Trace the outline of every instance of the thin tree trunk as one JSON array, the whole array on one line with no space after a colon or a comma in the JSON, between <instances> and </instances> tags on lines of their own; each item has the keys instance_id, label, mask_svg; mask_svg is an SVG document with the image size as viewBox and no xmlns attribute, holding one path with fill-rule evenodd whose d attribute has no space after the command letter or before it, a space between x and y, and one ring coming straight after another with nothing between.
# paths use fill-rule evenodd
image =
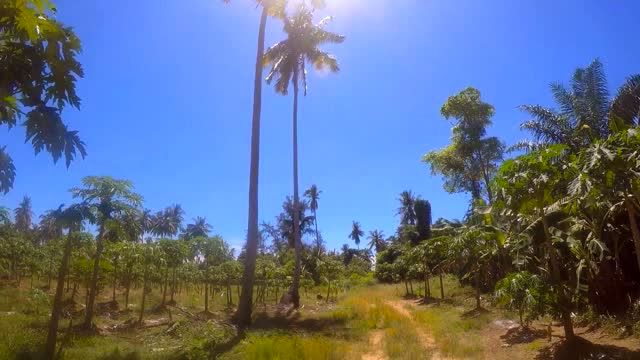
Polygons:
<instances>
[{"instance_id":1,"label":"thin tree trunk","mask_svg":"<svg viewBox=\"0 0 640 360\"><path fill-rule=\"evenodd\" d=\"M242 291L240 296L238 309L235 315L235 319L241 331L245 329L251 322L252 301L253 291L253 285L255 278L255 266L257 253L258 233L258 194L260 127L263 61L265 30L268 11L264 3L263 5L259 28L254 80L254 92L252 121L249 193L247 239L245 263L242 280Z\"/></svg>"},{"instance_id":2,"label":"thin tree trunk","mask_svg":"<svg viewBox=\"0 0 640 360\"><path fill-rule=\"evenodd\" d=\"M317 220L316 209L313 210L314 222L316 237L316 245L317 249L316 250L318 256L320 253L320 240L318 228L317 224Z\"/></svg>"},{"instance_id":3,"label":"thin tree trunk","mask_svg":"<svg viewBox=\"0 0 640 360\"><path fill-rule=\"evenodd\" d=\"M552 285L559 294L559 306L566 340L569 342L573 342L575 338L571 316L569 309L568 310L567 295L561 286L560 269L558 261L552 241L546 217L544 213L544 208L540 207L540 211L547 250L551 267L552 281Z\"/></svg>"},{"instance_id":4,"label":"thin tree trunk","mask_svg":"<svg viewBox=\"0 0 640 360\"><path fill-rule=\"evenodd\" d=\"M116 296L117 278L118 268L118 264L117 259L114 264L114 276L113 281L112 298L112 302L116 303Z\"/></svg>"},{"instance_id":5,"label":"thin tree trunk","mask_svg":"<svg viewBox=\"0 0 640 360\"><path fill-rule=\"evenodd\" d=\"M627 199L625 202L630 224L635 249L637 262L640 268L640 229L639 231L636 215L636 211L631 201Z\"/></svg>"},{"instance_id":6,"label":"thin tree trunk","mask_svg":"<svg viewBox=\"0 0 640 360\"><path fill-rule=\"evenodd\" d=\"M174 266L172 274L172 287L170 296L170 300L173 304L174 300L174 295L176 287L176 269Z\"/></svg>"},{"instance_id":7,"label":"thin tree trunk","mask_svg":"<svg viewBox=\"0 0 640 360\"><path fill-rule=\"evenodd\" d=\"M138 324L141 325L143 324L143 318L145 307L146 291L147 287L148 275L148 269L149 265L147 264L146 263L143 278L142 296L141 305L139 316Z\"/></svg>"},{"instance_id":8,"label":"thin tree trunk","mask_svg":"<svg viewBox=\"0 0 640 360\"><path fill-rule=\"evenodd\" d=\"M86 306L86 313L83 326L85 329L89 329L92 327L92 323L94 311L94 304L97 293L99 271L100 267L99 265L102 253L104 249L103 237L104 233L104 224L101 224L97 239L96 240L96 253L94 261L92 277L90 287L89 294Z\"/></svg>"},{"instance_id":9,"label":"thin tree trunk","mask_svg":"<svg viewBox=\"0 0 640 360\"><path fill-rule=\"evenodd\" d=\"M481 308L481 299L480 280L480 271L477 271L475 275L476 295L476 308L479 309Z\"/></svg>"},{"instance_id":10,"label":"thin tree trunk","mask_svg":"<svg viewBox=\"0 0 640 360\"><path fill-rule=\"evenodd\" d=\"M294 90L293 113L293 202L294 206L293 213L293 237L295 249L295 263L292 283L287 297L282 297L285 302L291 302L295 308L299 308L300 304L299 287L301 272L301 249L299 209L298 180L298 146L297 131L298 123L297 119L298 105L298 69L293 71L293 86Z\"/></svg>"},{"instance_id":11,"label":"thin tree trunk","mask_svg":"<svg viewBox=\"0 0 640 360\"><path fill-rule=\"evenodd\" d=\"M328 282L326 302L328 303L329 301L331 284L332 283Z\"/></svg>"},{"instance_id":12,"label":"thin tree trunk","mask_svg":"<svg viewBox=\"0 0 640 360\"><path fill-rule=\"evenodd\" d=\"M62 308L62 298L64 290L65 276L68 270L69 260L71 256L72 246L72 235L68 233L65 245L57 280L56 292L54 298L45 349L45 358L50 359L54 358L59 318Z\"/></svg>"},{"instance_id":13,"label":"thin tree trunk","mask_svg":"<svg viewBox=\"0 0 640 360\"><path fill-rule=\"evenodd\" d=\"M131 282L130 277L127 281L125 292L125 310L128 310L129 298L130 286Z\"/></svg>"},{"instance_id":14,"label":"thin tree trunk","mask_svg":"<svg viewBox=\"0 0 640 360\"><path fill-rule=\"evenodd\" d=\"M440 285L441 299L443 299L445 298L444 293L443 280L443 276L442 272L440 272L439 277Z\"/></svg>"},{"instance_id":15,"label":"thin tree trunk","mask_svg":"<svg viewBox=\"0 0 640 360\"><path fill-rule=\"evenodd\" d=\"M208 287L208 283L209 282L205 281L204 291L205 299L205 312L208 312L208 292L209 294Z\"/></svg>"},{"instance_id":16,"label":"thin tree trunk","mask_svg":"<svg viewBox=\"0 0 640 360\"><path fill-rule=\"evenodd\" d=\"M165 305L166 301L167 290L168 286L168 266L165 271L164 281L163 288L163 295L161 303L161 307Z\"/></svg>"}]
</instances>

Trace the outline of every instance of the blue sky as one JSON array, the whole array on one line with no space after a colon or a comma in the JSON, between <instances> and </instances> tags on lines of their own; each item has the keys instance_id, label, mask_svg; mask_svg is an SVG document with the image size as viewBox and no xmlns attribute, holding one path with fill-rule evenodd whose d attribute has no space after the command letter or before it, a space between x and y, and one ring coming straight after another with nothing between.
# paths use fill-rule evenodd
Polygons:
<instances>
[{"instance_id":1,"label":"blue sky","mask_svg":"<svg viewBox=\"0 0 640 360\"><path fill-rule=\"evenodd\" d=\"M451 125L440 117L438 110L447 97L469 86L477 87L497 111L490 132L510 144L525 136L517 127L527 117L516 108L522 104L552 104L548 84L555 81L567 82L573 70L599 56L604 63L612 94L628 74L640 72L636 25L640 2L632 0L609 2L585 0L561 1L329 0L328 12L336 16L330 29L348 36L344 44L327 48L339 58L342 70L338 75L310 74L308 95L300 104L300 183L302 190L314 182L323 191L318 214L319 226L330 249L346 243L352 220L360 221L365 230L380 229L390 236L397 225L397 196L406 188L432 202L434 217L461 218L467 207L467 196L444 193L441 178L433 177L420 159L425 152L447 145ZM64 117L88 145L88 157L66 169L62 163L54 165L46 153L34 157L21 128L0 131L0 144L6 144L19 172L13 190L0 199L1 204L14 208L24 194L30 194L36 214L71 200L68 191L86 175L108 175L132 180L148 208L156 210L176 202L183 205L188 219L205 215L215 230L236 247L243 243L246 223L253 71L259 14L252 0L235 0L226 6L217 0L159 1L145 0L82 1L57 0L59 19L75 28L83 43L81 59L87 74L77 85L83 102L81 111L66 111ZM271 221L280 210L283 199L291 193L291 97L282 97L265 85L263 101L260 188L260 220ZM282 38L281 23L271 19L268 25L267 46Z\"/></svg>"}]
</instances>

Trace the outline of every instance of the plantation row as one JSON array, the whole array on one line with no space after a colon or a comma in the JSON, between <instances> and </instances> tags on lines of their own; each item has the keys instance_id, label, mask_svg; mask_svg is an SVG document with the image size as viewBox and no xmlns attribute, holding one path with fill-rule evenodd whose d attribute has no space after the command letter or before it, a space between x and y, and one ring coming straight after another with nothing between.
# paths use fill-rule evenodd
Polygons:
<instances>
[{"instance_id":1,"label":"plantation row","mask_svg":"<svg viewBox=\"0 0 640 360\"><path fill-rule=\"evenodd\" d=\"M140 304L135 304L138 314L137 323L143 325L145 310L162 311L169 305L176 305L174 294L196 293L204 299L204 313L210 313L210 297L224 296L226 308L232 308L240 295L241 278L245 259L244 251L238 254L219 235L210 236L211 226L201 216L183 227L183 211L178 204L154 213L141 208L142 197L135 193L131 182L105 177L86 177L82 187L70 190L79 203L45 212L34 224L30 198L26 197L12 213L4 207L0 211L0 276L11 281L18 288L28 280L31 284L46 280L47 288L55 289L49 338L54 340L60 316L79 316L62 308L79 300L85 305L83 325L86 330L94 327L94 316L97 305L118 309L120 300L125 311L130 305L129 295L132 288L143 288ZM305 292L313 286L326 286L326 293L317 294L318 300L327 301L335 297L340 289L371 281L371 254L369 250L351 249L345 245L342 253L326 252L320 233L312 230L316 217L307 214L309 202L317 207L319 191L314 186L307 194L315 196L302 203L300 228L307 237L313 237L311 244L303 246L302 259L303 268L301 286ZM295 265L295 256L292 244L293 203L288 198L274 224L264 223L257 260L254 290L254 306L271 302L277 303L291 284ZM146 296L154 287L161 295L160 304L149 304ZM111 293L111 304L96 304L99 293Z\"/></svg>"}]
</instances>

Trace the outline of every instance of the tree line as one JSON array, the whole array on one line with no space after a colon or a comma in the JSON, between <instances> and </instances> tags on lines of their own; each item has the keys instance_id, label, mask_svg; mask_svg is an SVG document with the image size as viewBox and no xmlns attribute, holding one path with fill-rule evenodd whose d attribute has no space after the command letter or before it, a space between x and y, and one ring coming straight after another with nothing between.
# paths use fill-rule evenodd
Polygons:
<instances>
[{"instance_id":1,"label":"tree line","mask_svg":"<svg viewBox=\"0 0 640 360\"><path fill-rule=\"evenodd\" d=\"M481 307L481 292L496 290L494 300L516 309L523 324L547 313L561 319L567 340L574 341L572 313L593 312L597 314L621 315L631 328L638 317L629 315L637 305L640 292L640 231L638 224L640 185L640 131L640 75L630 76L612 98L609 94L602 63L595 59L591 64L574 72L568 87L556 82L550 86L557 108L549 108L538 105L525 105L520 108L531 117L520 126L532 137L508 147L499 138L486 135L494 112L493 106L483 101L477 88L468 88L449 98L441 108L442 117L453 120L451 142L445 148L428 152L423 159L434 175L443 176L445 191L470 194L469 208L462 221L439 219L433 224L430 236L417 236L412 214L404 215L396 234L387 248L377 253L376 276L382 281L410 281L423 280L449 272L457 274L461 280L477 287L476 304ZM516 155L505 160L508 153ZM428 287L425 296L431 295Z\"/></svg>"}]
</instances>

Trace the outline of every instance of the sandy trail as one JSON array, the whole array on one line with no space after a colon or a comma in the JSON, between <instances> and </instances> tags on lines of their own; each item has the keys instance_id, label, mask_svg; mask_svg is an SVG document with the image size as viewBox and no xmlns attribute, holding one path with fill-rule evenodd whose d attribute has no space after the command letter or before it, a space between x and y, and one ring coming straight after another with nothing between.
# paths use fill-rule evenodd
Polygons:
<instances>
[{"instance_id":1,"label":"sandy trail","mask_svg":"<svg viewBox=\"0 0 640 360\"><path fill-rule=\"evenodd\" d=\"M376 330L371 333L369 340L369 344L371 351L367 353L362 356L362 360L385 360L387 359L382 348L382 342L384 335L384 330Z\"/></svg>"},{"instance_id":2,"label":"sandy trail","mask_svg":"<svg viewBox=\"0 0 640 360\"><path fill-rule=\"evenodd\" d=\"M421 343L426 349L430 351L432 360L441 360L446 359L441 356L437 349L436 345L435 340L432 335L427 332L421 327L416 323L410 310L405 307L405 304L416 305L411 302L404 301L398 300L389 300L384 303L391 307L397 312L405 317L411 321Z\"/></svg>"}]
</instances>

